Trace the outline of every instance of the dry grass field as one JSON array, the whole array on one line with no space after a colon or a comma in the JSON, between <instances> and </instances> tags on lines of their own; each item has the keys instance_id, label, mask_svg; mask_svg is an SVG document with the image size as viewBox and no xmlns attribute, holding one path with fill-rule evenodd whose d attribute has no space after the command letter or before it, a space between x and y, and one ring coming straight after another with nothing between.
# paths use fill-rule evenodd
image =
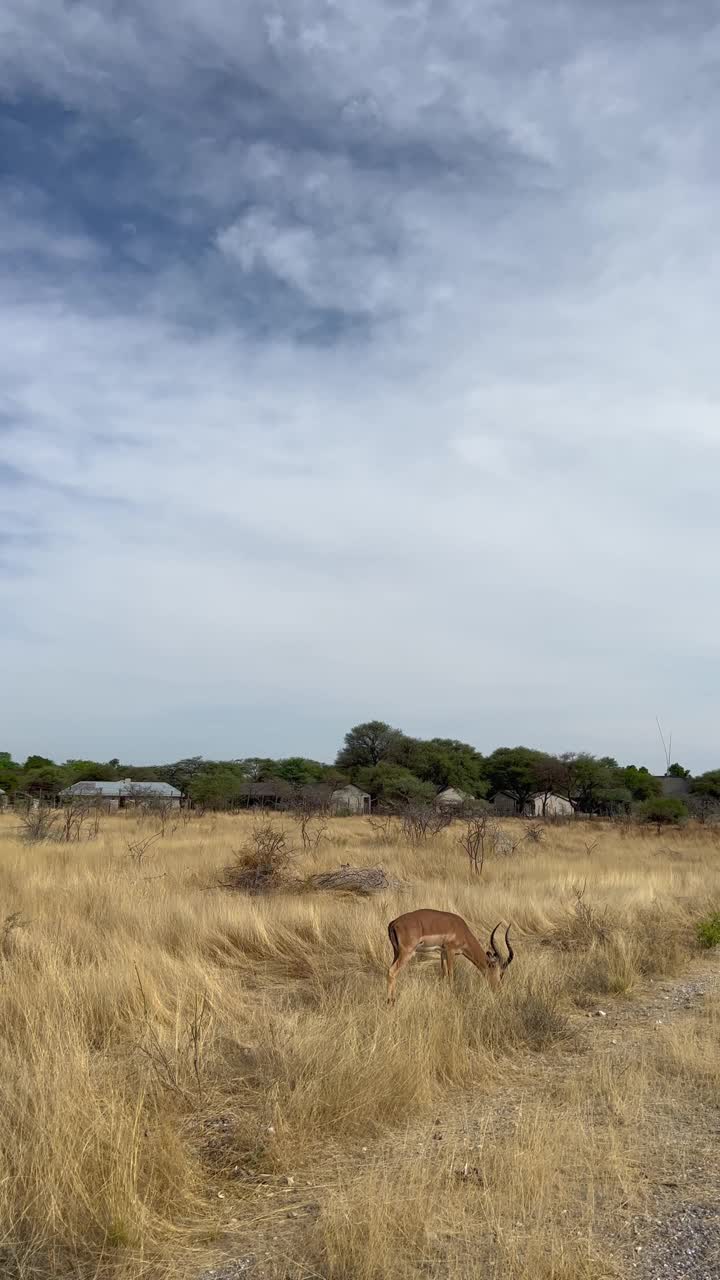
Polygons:
<instances>
[{"instance_id":1,"label":"dry grass field","mask_svg":"<svg viewBox=\"0 0 720 1280\"><path fill-rule=\"evenodd\" d=\"M209 1267L223 1274L342 1280L421 1279L589 1280L639 1274L656 1218L687 1200L710 1202L719 1189L713 1149L720 1131L720 1004L711 993L686 1009L674 996L700 972L711 986L715 953L698 949L695 922L720 906L720 837L701 827L670 833L580 824L547 828L540 843L525 840L511 855L488 858L482 876L471 878L453 828L419 849L385 838L362 819L334 820L326 840L290 865L295 876L345 863L382 866L406 886L366 898L293 890L255 899L217 886L223 868L252 836L253 817L209 816L181 821L141 852L153 822L122 814L104 820L96 838L80 844L22 845L13 815L0 815L0 1274L10 1277L198 1277ZM395 1009L385 1006L388 920L415 905L457 909L483 938L500 918L513 923L516 958L499 995L462 959L452 989L441 983L437 955L416 961L400 975Z\"/></svg>"}]
</instances>

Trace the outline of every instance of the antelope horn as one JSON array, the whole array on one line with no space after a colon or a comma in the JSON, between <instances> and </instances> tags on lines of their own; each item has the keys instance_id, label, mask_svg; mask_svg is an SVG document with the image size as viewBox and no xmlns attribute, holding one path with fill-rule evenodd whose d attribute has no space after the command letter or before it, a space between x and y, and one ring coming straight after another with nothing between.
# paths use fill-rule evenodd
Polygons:
<instances>
[{"instance_id":1,"label":"antelope horn","mask_svg":"<svg viewBox=\"0 0 720 1280\"><path fill-rule=\"evenodd\" d=\"M502 957L498 951L494 941L496 932L500 928L501 922L498 922L491 934L490 941L490 948L499 961L502 963Z\"/></svg>"},{"instance_id":2,"label":"antelope horn","mask_svg":"<svg viewBox=\"0 0 720 1280\"><path fill-rule=\"evenodd\" d=\"M505 942L508 953L507 960L503 963L503 968L507 969L511 963L514 957L514 952L509 940L510 927L509 925L505 933Z\"/></svg>"}]
</instances>

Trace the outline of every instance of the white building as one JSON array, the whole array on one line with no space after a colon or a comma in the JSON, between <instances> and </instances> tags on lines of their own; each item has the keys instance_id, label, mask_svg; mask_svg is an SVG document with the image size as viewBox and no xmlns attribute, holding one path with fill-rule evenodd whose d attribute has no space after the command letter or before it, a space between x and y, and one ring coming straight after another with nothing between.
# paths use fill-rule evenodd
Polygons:
<instances>
[{"instance_id":1,"label":"white building","mask_svg":"<svg viewBox=\"0 0 720 1280\"><path fill-rule=\"evenodd\" d=\"M332 811L337 814L352 814L359 815L371 813L371 796L353 784L347 784L346 786L334 790L330 798L330 806Z\"/></svg>"}]
</instances>

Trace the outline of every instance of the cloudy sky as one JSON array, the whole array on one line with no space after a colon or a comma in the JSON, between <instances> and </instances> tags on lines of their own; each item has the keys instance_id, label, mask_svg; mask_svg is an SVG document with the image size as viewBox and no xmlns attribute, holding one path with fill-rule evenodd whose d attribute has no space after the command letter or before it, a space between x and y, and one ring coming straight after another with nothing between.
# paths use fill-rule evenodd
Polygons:
<instances>
[{"instance_id":1,"label":"cloudy sky","mask_svg":"<svg viewBox=\"0 0 720 1280\"><path fill-rule=\"evenodd\" d=\"M662 765L654 715L674 730L677 756L696 770L720 763L720 437L718 360L720 17L716 0L553 0L175 0L87 0L2 0L0 37L0 747L23 753L134 759L304 753L330 758L350 724L377 715L415 733L458 736L487 751L502 743L585 749Z\"/></svg>"}]
</instances>

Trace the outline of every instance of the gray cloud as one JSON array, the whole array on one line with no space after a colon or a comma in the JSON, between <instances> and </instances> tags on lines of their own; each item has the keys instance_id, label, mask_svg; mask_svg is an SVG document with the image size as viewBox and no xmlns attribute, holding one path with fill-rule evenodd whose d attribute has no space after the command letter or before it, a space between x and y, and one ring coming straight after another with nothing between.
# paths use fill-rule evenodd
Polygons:
<instances>
[{"instance_id":1,"label":"gray cloud","mask_svg":"<svg viewBox=\"0 0 720 1280\"><path fill-rule=\"evenodd\" d=\"M718 500L718 371L714 340L718 182L713 157L720 38L711 6L563 3L543 11L521 0L277 4L181 3L172 15L155 3L114 14L100 5L10 0L0 19L0 72L12 101L11 189L0 223L0 571L4 601L3 666L16 677L3 720L14 750L159 756L305 750L328 756L349 722L380 712L414 732L462 734L485 750L504 741L583 747L653 760L655 711L673 720L678 749L692 766L713 765L720 610L713 593Z\"/></svg>"}]
</instances>

